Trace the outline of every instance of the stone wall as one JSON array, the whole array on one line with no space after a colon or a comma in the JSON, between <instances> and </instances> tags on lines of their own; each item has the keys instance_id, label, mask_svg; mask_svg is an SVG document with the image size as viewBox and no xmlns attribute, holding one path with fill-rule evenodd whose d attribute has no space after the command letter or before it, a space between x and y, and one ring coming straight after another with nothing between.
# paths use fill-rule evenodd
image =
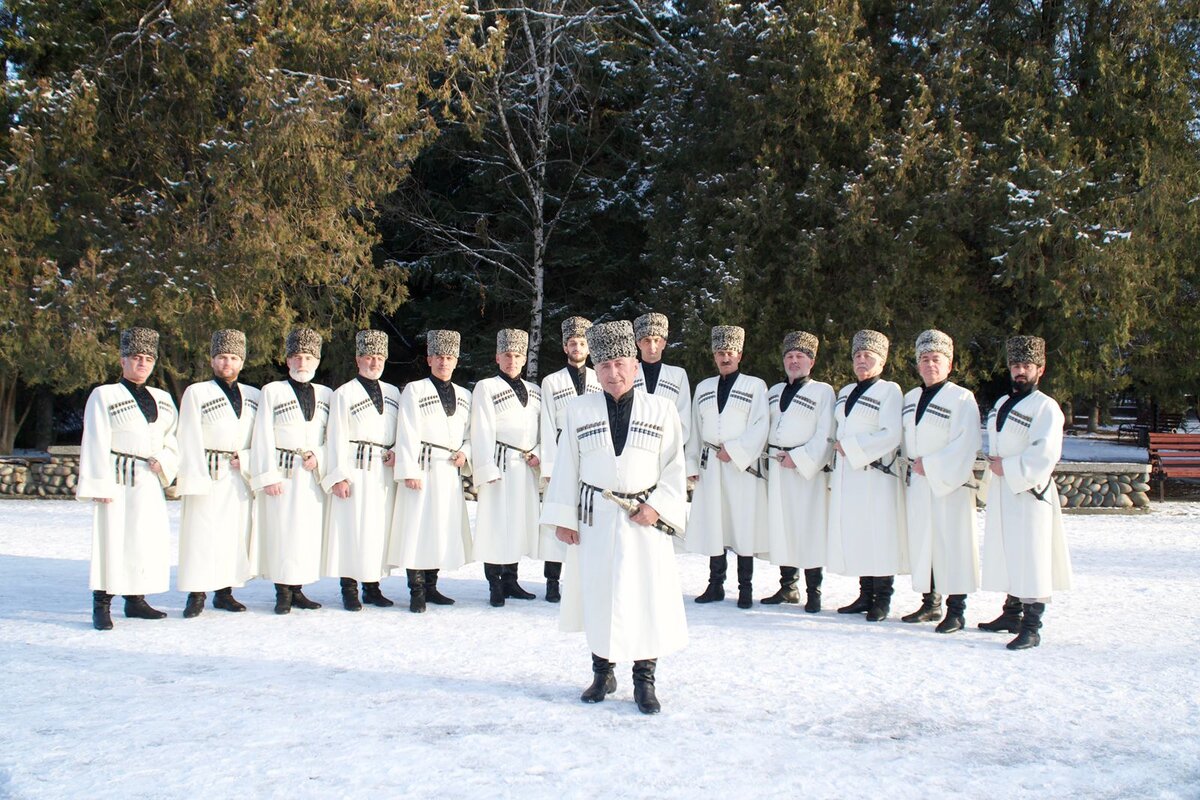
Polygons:
<instances>
[{"instance_id":1,"label":"stone wall","mask_svg":"<svg viewBox=\"0 0 1200 800\"><path fill-rule=\"evenodd\" d=\"M1059 494L1060 503L1064 511L1078 513L1149 510L1149 478L1150 468L1148 464L1091 462L1060 462L1055 470L1054 478ZM979 459L975 465L976 478L982 478L987 463ZM977 505L982 508L986 501L986 489L977 494Z\"/></svg>"},{"instance_id":2,"label":"stone wall","mask_svg":"<svg viewBox=\"0 0 1200 800\"><path fill-rule=\"evenodd\" d=\"M15 457L0 458L0 496L65 497L73 497L78 476L79 460L79 447L51 447L46 456Z\"/></svg>"}]
</instances>

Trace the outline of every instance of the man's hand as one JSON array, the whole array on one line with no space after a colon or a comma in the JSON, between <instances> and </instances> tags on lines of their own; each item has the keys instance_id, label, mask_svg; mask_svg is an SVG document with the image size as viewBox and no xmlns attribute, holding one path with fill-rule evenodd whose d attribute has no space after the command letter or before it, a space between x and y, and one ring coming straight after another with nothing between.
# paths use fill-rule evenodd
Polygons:
<instances>
[{"instance_id":1,"label":"man's hand","mask_svg":"<svg viewBox=\"0 0 1200 800\"><path fill-rule=\"evenodd\" d=\"M113 501L112 498L92 498L95 503L105 504L109 504Z\"/></svg>"},{"instance_id":2,"label":"man's hand","mask_svg":"<svg viewBox=\"0 0 1200 800\"><path fill-rule=\"evenodd\" d=\"M635 523L648 526L652 526L659 521L660 517L657 511L651 505L644 503L640 503L636 513L630 515L630 519Z\"/></svg>"},{"instance_id":3,"label":"man's hand","mask_svg":"<svg viewBox=\"0 0 1200 800\"><path fill-rule=\"evenodd\" d=\"M450 460L453 465L457 468L462 468L466 462L466 455L460 451L456 451L451 455Z\"/></svg>"},{"instance_id":4,"label":"man's hand","mask_svg":"<svg viewBox=\"0 0 1200 800\"><path fill-rule=\"evenodd\" d=\"M1004 474L1004 469L1002 459L996 456L990 456L988 460L991 471L996 475L1002 477Z\"/></svg>"},{"instance_id":5,"label":"man's hand","mask_svg":"<svg viewBox=\"0 0 1200 800\"><path fill-rule=\"evenodd\" d=\"M271 484L264 487L264 491L268 496L275 497L282 496L284 489L282 482L276 482L278 483Z\"/></svg>"},{"instance_id":6,"label":"man's hand","mask_svg":"<svg viewBox=\"0 0 1200 800\"><path fill-rule=\"evenodd\" d=\"M536 468L540 466L540 459L535 455L531 454L526 458L526 463L532 468Z\"/></svg>"},{"instance_id":7,"label":"man's hand","mask_svg":"<svg viewBox=\"0 0 1200 800\"><path fill-rule=\"evenodd\" d=\"M699 478L698 473L697 475L693 475L687 476L687 480L691 486L697 483Z\"/></svg>"},{"instance_id":8,"label":"man's hand","mask_svg":"<svg viewBox=\"0 0 1200 800\"><path fill-rule=\"evenodd\" d=\"M839 442L835 442L834 447L835 452L843 456L843 457L847 455L840 441Z\"/></svg>"},{"instance_id":9,"label":"man's hand","mask_svg":"<svg viewBox=\"0 0 1200 800\"><path fill-rule=\"evenodd\" d=\"M789 452L785 451L782 451L779 457L779 462L784 468L796 470L797 467Z\"/></svg>"},{"instance_id":10,"label":"man's hand","mask_svg":"<svg viewBox=\"0 0 1200 800\"><path fill-rule=\"evenodd\" d=\"M334 484L332 488L333 494L340 499L348 499L351 495L351 485L347 480L343 480Z\"/></svg>"},{"instance_id":11,"label":"man's hand","mask_svg":"<svg viewBox=\"0 0 1200 800\"><path fill-rule=\"evenodd\" d=\"M306 452L303 457L302 466L306 471L314 471L317 467L317 460L315 456L312 452Z\"/></svg>"},{"instance_id":12,"label":"man's hand","mask_svg":"<svg viewBox=\"0 0 1200 800\"><path fill-rule=\"evenodd\" d=\"M161 465L156 458L149 458L147 462L149 470L153 473L160 476L164 473Z\"/></svg>"},{"instance_id":13,"label":"man's hand","mask_svg":"<svg viewBox=\"0 0 1200 800\"><path fill-rule=\"evenodd\" d=\"M424 487L421 479L413 479L409 478L404 480L405 487L409 489L419 491Z\"/></svg>"},{"instance_id":14,"label":"man's hand","mask_svg":"<svg viewBox=\"0 0 1200 800\"><path fill-rule=\"evenodd\" d=\"M727 463L731 461L731 457L726 448L723 443L715 456L722 462Z\"/></svg>"},{"instance_id":15,"label":"man's hand","mask_svg":"<svg viewBox=\"0 0 1200 800\"><path fill-rule=\"evenodd\" d=\"M231 469L236 471L240 471L240 459L236 454L230 458L229 464Z\"/></svg>"},{"instance_id":16,"label":"man's hand","mask_svg":"<svg viewBox=\"0 0 1200 800\"><path fill-rule=\"evenodd\" d=\"M574 545L579 544L580 538L577 531L561 526L556 526L555 536L561 541L569 545Z\"/></svg>"},{"instance_id":17,"label":"man's hand","mask_svg":"<svg viewBox=\"0 0 1200 800\"><path fill-rule=\"evenodd\" d=\"M926 474L923 465L923 457L919 457L911 463L913 472L924 477Z\"/></svg>"},{"instance_id":18,"label":"man's hand","mask_svg":"<svg viewBox=\"0 0 1200 800\"><path fill-rule=\"evenodd\" d=\"M393 467L395 463L395 452L392 450L388 450L384 453L382 462L385 467Z\"/></svg>"}]
</instances>

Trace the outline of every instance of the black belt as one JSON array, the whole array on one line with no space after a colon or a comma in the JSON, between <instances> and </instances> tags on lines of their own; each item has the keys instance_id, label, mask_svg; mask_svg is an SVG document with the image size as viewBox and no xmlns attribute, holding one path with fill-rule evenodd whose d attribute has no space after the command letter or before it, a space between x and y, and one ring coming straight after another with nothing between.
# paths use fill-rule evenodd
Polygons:
<instances>
[{"instance_id":1,"label":"black belt","mask_svg":"<svg viewBox=\"0 0 1200 800\"><path fill-rule=\"evenodd\" d=\"M495 451L495 465L503 471L507 471L507 465L506 450L512 450L521 454L527 462L533 455L533 451L528 451L507 443L497 441Z\"/></svg>"},{"instance_id":2,"label":"black belt","mask_svg":"<svg viewBox=\"0 0 1200 800\"><path fill-rule=\"evenodd\" d=\"M302 460L308 456L312 452L298 449L277 448L276 449L279 455L277 461L279 468L283 471L285 476L290 478L292 474L296 457L299 456Z\"/></svg>"},{"instance_id":3,"label":"black belt","mask_svg":"<svg viewBox=\"0 0 1200 800\"><path fill-rule=\"evenodd\" d=\"M1046 496L1053 483L1053 477L1051 477L1045 486L1040 491L1035 487L1030 487L1027 491L1037 499L1053 505L1053 502L1049 499Z\"/></svg>"},{"instance_id":4,"label":"black belt","mask_svg":"<svg viewBox=\"0 0 1200 800\"><path fill-rule=\"evenodd\" d=\"M117 484L135 486L135 472L136 462L142 462L148 464L151 458L109 450L114 457L114 476Z\"/></svg>"},{"instance_id":5,"label":"black belt","mask_svg":"<svg viewBox=\"0 0 1200 800\"><path fill-rule=\"evenodd\" d=\"M703 442L703 447L700 462L701 469L707 469L708 455L709 450L718 453L723 445L717 445L707 442ZM766 479L766 470L762 469L761 459L761 455L759 459L760 463L757 468L753 463L746 468L745 472L761 479Z\"/></svg>"},{"instance_id":6,"label":"black belt","mask_svg":"<svg viewBox=\"0 0 1200 800\"><path fill-rule=\"evenodd\" d=\"M580 489L577 507L577 514L581 525L593 526L594 518L594 498L596 494L603 494L605 489L580 481ZM630 493L618 492L614 490L608 490L612 496L625 500L629 500L644 503L651 493L657 488L657 484L639 492ZM674 535L676 530L659 520L653 526L669 535Z\"/></svg>"},{"instance_id":7,"label":"black belt","mask_svg":"<svg viewBox=\"0 0 1200 800\"><path fill-rule=\"evenodd\" d=\"M394 445L386 445L364 440L350 440L350 443L357 445L355 457L355 465L357 469L370 469L373 463L374 450L378 449L384 452L391 449Z\"/></svg>"},{"instance_id":8,"label":"black belt","mask_svg":"<svg viewBox=\"0 0 1200 800\"><path fill-rule=\"evenodd\" d=\"M432 449L437 449L453 454L461 451L461 445L456 449L429 442L422 441L418 461L420 469L427 469L431 463Z\"/></svg>"},{"instance_id":9,"label":"black belt","mask_svg":"<svg viewBox=\"0 0 1200 800\"><path fill-rule=\"evenodd\" d=\"M892 469L899 457L898 451L893 457L891 461L884 465L881 457L872 462L867 466L878 470L890 476L900 478L900 476L895 472Z\"/></svg>"},{"instance_id":10,"label":"black belt","mask_svg":"<svg viewBox=\"0 0 1200 800\"><path fill-rule=\"evenodd\" d=\"M238 453L233 451L226 451L209 449L205 449L207 467L211 478L215 480L219 478L219 462L222 457L231 460L238 457Z\"/></svg>"}]
</instances>

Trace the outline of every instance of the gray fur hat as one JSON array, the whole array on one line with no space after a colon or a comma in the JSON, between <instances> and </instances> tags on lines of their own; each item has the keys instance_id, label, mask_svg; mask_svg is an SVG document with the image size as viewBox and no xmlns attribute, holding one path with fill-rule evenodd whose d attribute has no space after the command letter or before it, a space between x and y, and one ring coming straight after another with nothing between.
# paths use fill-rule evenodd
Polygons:
<instances>
[{"instance_id":1,"label":"gray fur hat","mask_svg":"<svg viewBox=\"0 0 1200 800\"><path fill-rule=\"evenodd\" d=\"M159 333L153 329L138 327L132 327L121 332L120 337L120 357L127 357L138 355L147 355L156 358L159 339Z\"/></svg>"},{"instance_id":2,"label":"gray fur hat","mask_svg":"<svg viewBox=\"0 0 1200 800\"><path fill-rule=\"evenodd\" d=\"M719 325L711 328L711 351L731 351L742 352L744 348L745 330L737 326Z\"/></svg>"},{"instance_id":3,"label":"gray fur hat","mask_svg":"<svg viewBox=\"0 0 1200 800\"><path fill-rule=\"evenodd\" d=\"M1039 337L1022 335L1009 338L1006 343L1007 355L1007 363L1011 365L1017 363L1029 363L1044 367L1046 363L1046 347L1044 339Z\"/></svg>"},{"instance_id":4,"label":"gray fur hat","mask_svg":"<svg viewBox=\"0 0 1200 800\"><path fill-rule=\"evenodd\" d=\"M591 328L593 323L589 320L580 316L573 316L564 320L561 324L561 331L562 337L564 344L569 338L585 336L586 338L587 331Z\"/></svg>"},{"instance_id":5,"label":"gray fur hat","mask_svg":"<svg viewBox=\"0 0 1200 800\"><path fill-rule=\"evenodd\" d=\"M633 325L628 320L620 320L593 325L586 333L592 362L597 364L618 358L635 358L637 354Z\"/></svg>"},{"instance_id":6,"label":"gray fur hat","mask_svg":"<svg viewBox=\"0 0 1200 800\"><path fill-rule=\"evenodd\" d=\"M635 340L639 340L651 336L658 336L664 339L668 339L669 324L666 315L655 312L651 312L637 317L633 324Z\"/></svg>"},{"instance_id":7,"label":"gray fur hat","mask_svg":"<svg viewBox=\"0 0 1200 800\"><path fill-rule=\"evenodd\" d=\"M855 333L852 342L851 355L864 350L875 353L886 361L889 349L889 341L887 337L878 331L864 329Z\"/></svg>"},{"instance_id":8,"label":"gray fur hat","mask_svg":"<svg viewBox=\"0 0 1200 800\"><path fill-rule=\"evenodd\" d=\"M309 354L320 360L322 345L322 337L315 330L307 328L297 328L289 333L286 339L285 351L288 358L298 354Z\"/></svg>"},{"instance_id":9,"label":"gray fur hat","mask_svg":"<svg viewBox=\"0 0 1200 800\"><path fill-rule=\"evenodd\" d=\"M371 329L358 331L355 339L356 351L356 356L380 356L387 357L389 348L388 338L385 332Z\"/></svg>"},{"instance_id":10,"label":"gray fur hat","mask_svg":"<svg viewBox=\"0 0 1200 800\"><path fill-rule=\"evenodd\" d=\"M426 333L427 351L427 356L451 356L457 358L460 354L461 337L459 332L450 330L431 330Z\"/></svg>"},{"instance_id":11,"label":"gray fur hat","mask_svg":"<svg viewBox=\"0 0 1200 800\"><path fill-rule=\"evenodd\" d=\"M918 358L925 353L935 352L943 354L949 360L953 360L954 352L954 346L952 338L945 333L935 329L931 329L922 332L917 338L915 346L916 354Z\"/></svg>"},{"instance_id":12,"label":"gray fur hat","mask_svg":"<svg viewBox=\"0 0 1200 800\"><path fill-rule=\"evenodd\" d=\"M513 352L524 355L528 353L528 332L516 329L502 329L497 333L496 342L496 353Z\"/></svg>"},{"instance_id":13,"label":"gray fur hat","mask_svg":"<svg viewBox=\"0 0 1200 800\"><path fill-rule=\"evenodd\" d=\"M819 343L818 337L810 333L803 331L794 331L786 334L782 342L781 349L783 355L792 350L799 350L805 353L811 358L815 359L818 351Z\"/></svg>"},{"instance_id":14,"label":"gray fur hat","mask_svg":"<svg viewBox=\"0 0 1200 800\"><path fill-rule=\"evenodd\" d=\"M247 350L246 345L246 336L242 331L234 329L222 329L213 332L210 342L210 358L223 354L233 354L245 359Z\"/></svg>"}]
</instances>

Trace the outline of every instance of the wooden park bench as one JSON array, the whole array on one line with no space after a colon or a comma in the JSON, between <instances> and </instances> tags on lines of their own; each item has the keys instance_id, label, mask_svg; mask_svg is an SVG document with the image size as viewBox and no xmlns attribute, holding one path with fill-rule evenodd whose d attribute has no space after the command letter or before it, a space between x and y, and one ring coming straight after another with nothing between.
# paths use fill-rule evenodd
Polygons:
<instances>
[{"instance_id":1,"label":"wooden park bench","mask_svg":"<svg viewBox=\"0 0 1200 800\"><path fill-rule=\"evenodd\" d=\"M1169 478L1200 478L1200 434L1149 433L1149 448L1151 471L1151 478L1159 481L1159 500L1163 501L1165 480Z\"/></svg>"},{"instance_id":2,"label":"wooden park bench","mask_svg":"<svg viewBox=\"0 0 1200 800\"><path fill-rule=\"evenodd\" d=\"M1122 442L1128 436L1132 443L1141 446L1147 446L1149 434L1173 431L1183 423L1183 414L1160 412L1155 416L1146 408L1138 414L1136 421L1121 423L1118 427L1118 442Z\"/></svg>"}]
</instances>

